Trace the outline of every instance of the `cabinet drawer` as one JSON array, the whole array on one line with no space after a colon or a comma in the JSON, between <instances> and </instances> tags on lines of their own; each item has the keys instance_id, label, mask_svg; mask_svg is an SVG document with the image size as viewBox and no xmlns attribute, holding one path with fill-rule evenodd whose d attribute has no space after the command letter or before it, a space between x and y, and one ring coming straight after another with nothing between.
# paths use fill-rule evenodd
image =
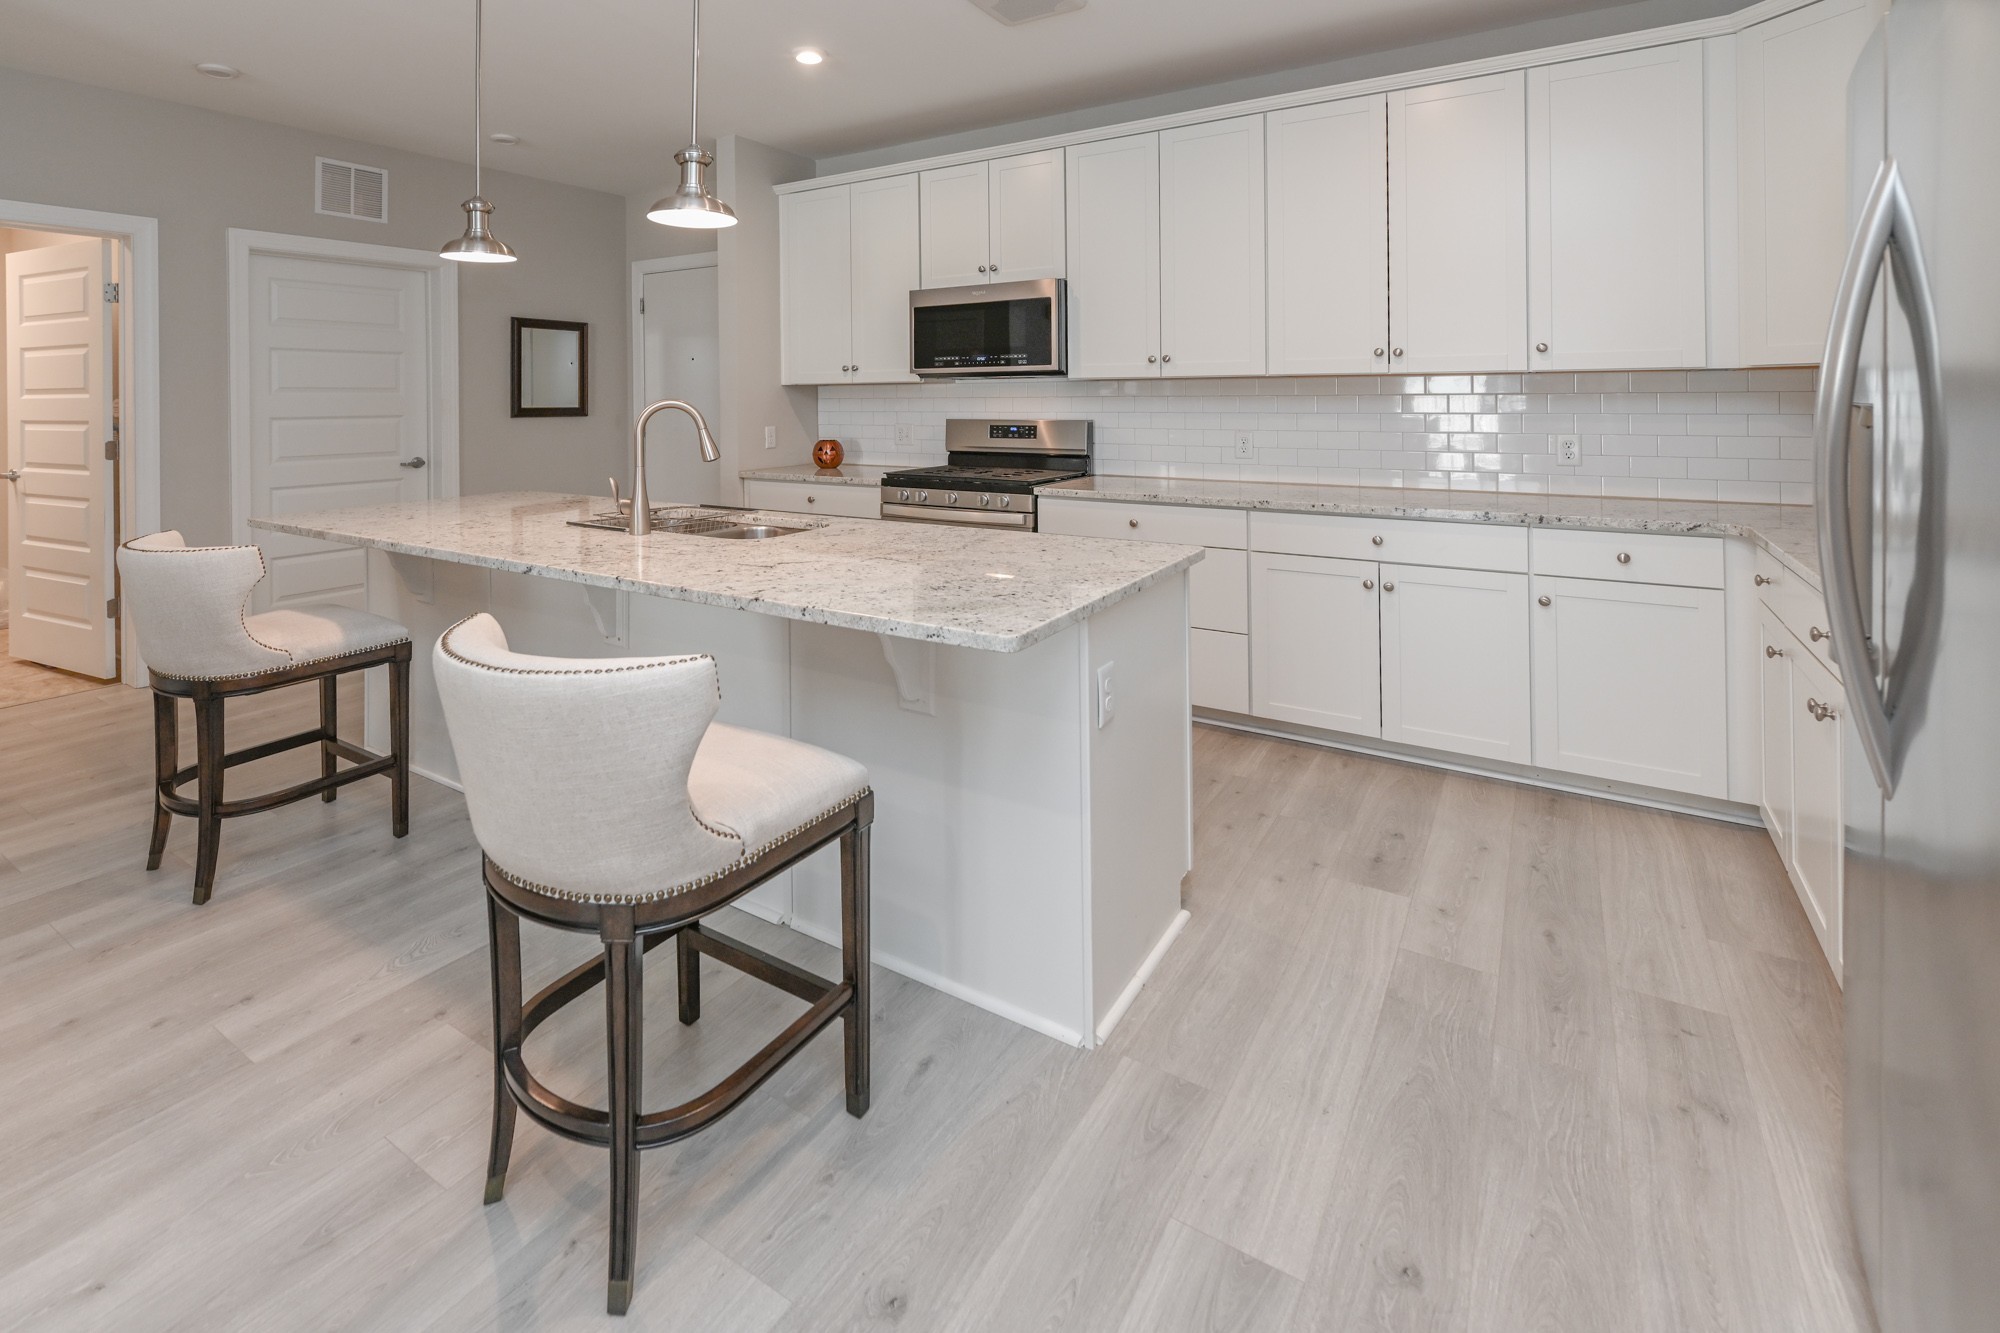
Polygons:
<instances>
[{"instance_id":1,"label":"cabinet drawer","mask_svg":"<svg viewBox=\"0 0 2000 1333\"><path fill-rule=\"evenodd\" d=\"M1189 638L1190 700L1192 706L1243 714L1249 713L1249 642L1247 634L1192 629Z\"/></svg>"},{"instance_id":2,"label":"cabinet drawer","mask_svg":"<svg viewBox=\"0 0 2000 1333\"><path fill-rule=\"evenodd\" d=\"M1754 571L1756 591L1766 607L1838 680L1840 673L1832 655L1827 606L1822 594L1765 550L1758 548L1755 553Z\"/></svg>"},{"instance_id":3,"label":"cabinet drawer","mask_svg":"<svg viewBox=\"0 0 2000 1333\"><path fill-rule=\"evenodd\" d=\"M1084 500L1061 500L1046 495L1038 497L1038 530L1045 533L1152 541L1174 544L1243 549L1247 544L1246 512L1239 510Z\"/></svg>"},{"instance_id":4,"label":"cabinet drawer","mask_svg":"<svg viewBox=\"0 0 2000 1333\"><path fill-rule=\"evenodd\" d=\"M1246 634L1249 628L1247 557L1243 550L1205 548L1204 558L1190 569L1190 625L1197 629Z\"/></svg>"},{"instance_id":5,"label":"cabinet drawer","mask_svg":"<svg viewBox=\"0 0 2000 1333\"><path fill-rule=\"evenodd\" d=\"M1340 515L1257 512L1250 515L1251 547L1257 551L1377 561L1523 572L1528 568L1528 531L1520 526L1399 519L1380 519Z\"/></svg>"},{"instance_id":6,"label":"cabinet drawer","mask_svg":"<svg viewBox=\"0 0 2000 1333\"><path fill-rule=\"evenodd\" d=\"M745 503L755 508L810 514L820 513L838 516L872 518L880 518L879 488L852 485L749 480L744 483Z\"/></svg>"},{"instance_id":7,"label":"cabinet drawer","mask_svg":"<svg viewBox=\"0 0 2000 1333\"><path fill-rule=\"evenodd\" d=\"M1537 529L1532 533L1531 546L1535 574L1629 582L1719 589L1724 587L1725 554L1721 538L1659 534Z\"/></svg>"}]
</instances>

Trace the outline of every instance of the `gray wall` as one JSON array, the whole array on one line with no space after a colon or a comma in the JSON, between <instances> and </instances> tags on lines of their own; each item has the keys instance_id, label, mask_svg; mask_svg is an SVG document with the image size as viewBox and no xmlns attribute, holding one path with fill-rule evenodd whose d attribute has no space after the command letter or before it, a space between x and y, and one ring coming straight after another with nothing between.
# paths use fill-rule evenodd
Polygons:
<instances>
[{"instance_id":1,"label":"gray wall","mask_svg":"<svg viewBox=\"0 0 2000 1333\"><path fill-rule=\"evenodd\" d=\"M464 165L0 68L0 198L148 216L160 223L162 519L200 542L228 538L227 272L225 231L235 227L429 250L461 232L471 169ZM460 277L460 405L462 488L467 492L525 488L603 491L605 474L619 468L629 411L625 201L619 196L489 171L485 191L495 204L495 231L521 254L520 263L501 267L466 266ZM591 416L578 419L511 419L508 414L508 320L515 315L587 321L591 326ZM389 222L380 225L314 214L313 158L317 154L378 166L389 171Z\"/></svg>"}]
</instances>

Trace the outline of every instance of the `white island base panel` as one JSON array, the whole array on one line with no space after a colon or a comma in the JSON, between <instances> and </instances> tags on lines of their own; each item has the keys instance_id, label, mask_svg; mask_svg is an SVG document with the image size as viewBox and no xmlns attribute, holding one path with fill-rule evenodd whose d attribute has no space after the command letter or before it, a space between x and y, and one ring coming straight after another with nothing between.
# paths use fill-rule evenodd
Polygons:
<instances>
[{"instance_id":1,"label":"white island base panel","mask_svg":"<svg viewBox=\"0 0 2000 1333\"><path fill-rule=\"evenodd\" d=\"M1191 862L1186 576L1180 572L1018 652L999 652L903 639L463 564L370 550L369 608L409 627L417 646L411 679L413 767L455 787L459 776L432 678L430 648L448 626L477 611L492 611L520 652L588 657L708 652L719 661L722 721L788 735L864 762L876 794L872 876L874 962L1067 1043L1088 1048L1107 1035L1185 921L1180 886ZM830 848L738 905L827 943L839 943L837 855ZM386 686L369 676L367 729L371 746L386 746ZM1112 663L1112 717L1099 727L1097 668Z\"/></svg>"}]
</instances>

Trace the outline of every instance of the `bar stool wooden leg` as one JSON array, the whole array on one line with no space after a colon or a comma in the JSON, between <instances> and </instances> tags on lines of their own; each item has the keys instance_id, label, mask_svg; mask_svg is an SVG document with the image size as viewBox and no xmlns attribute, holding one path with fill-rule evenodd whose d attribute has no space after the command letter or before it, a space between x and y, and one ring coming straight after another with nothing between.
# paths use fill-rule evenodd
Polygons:
<instances>
[{"instance_id":1,"label":"bar stool wooden leg","mask_svg":"<svg viewBox=\"0 0 2000 1333\"><path fill-rule=\"evenodd\" d=\"M172 791L172 779L178 765L178 720L177 701L174 697L154 691L156 769L156 808L147 864L148 871L157 870L161 864L171 825L172 815L161 798Z\"/></svg>"},{"instance_id":2,"label":"bar stool wooden leg","mask_svg":"<svg viewBox=\"0 0 2000 1333\"><path fill-rule=\"evenodd\" d=\"M327 735L320 743L322 776L330 779L336 774L338 757L333 745L338 732L338 677L330 675L321 678L319 683L320 729ZM336 799L337 789L330 787L321 794L322 802L331 803Z\"/></svg>"},{"instance_id":3,"label":"bar stool wooden leg","mask_svg":"<svg viewBox=\"0 0 2000 1333\"><path fill-rule=\"evenodd\" d=\"M506 1083L505 1064L508 1054L519 1050L523 1039L520 921L513 911L488 894L487 905L494 1022L494 1105L485 1202L490 1205L503 1198L516 1121L517 1104Z\"/></svg>"},{"instance_id":4,"label":"bar stool wooden leg","mask_svg":"<svg viewBox=\"0 0 2000 1333\"><path fill-rule=\"evenodd\" d=\"M391 773L392 786L393 836L399 838L407 836L409 821L409 690L410 664L409 647L406 643L400 655L389 663L391 752L395 760Z\"/></svg>"},{"instance_id":5,"label":"bar stool wooden leg","mask_svg":"<svg viewBox=\"0 0 2000 1333\"><path fill-rule=\"evenodd\" d=\"M699 926L696 922L685 927L676 934L679 1014L679 1021L684 1025L691 1025L699 1020L701 1007L699 969L699 954L694 936L699 932Z\"/></svg>"},{"instance_id":6,"label":"bar stool wooden leg","mask_svg":"<svg viewBox=\"0 0 2000 1333\"><path fill-rule=\"evenodd\" d=\"M643 950L635 934L631 907L606 911L603 929L609 1075L610 1237L607 1313L625 1315L631 1302L634 1279L639 1163L637 1136L641 1090Z\"/></svg>"},{"instance_id":7,"label":"bar stool wooden leg","mask_svg":"<svg viewBox=\"0 0 2000 1333\"><path fill-rule=\"evenodd\" d=\"M869 900L870 826L861 823L841 837L842 925L843 978L853 989L853 997L843 1019L847 1106L850 1115L859 1118L868 1112L870 1096L870 921Z\"/></svg>"},{"instance_id":8,"label":"bar stool wooden leg","mask_svg":"<svg viewBox=\"0 0 2000 1333\"><path fill-rule=\"evenodd\" d=\"M226 751L224 737L224 700L202 692L193 698L197 735L198 841L196 875L193 902L197 905L208 903L212 891L218 858Z\"/></svg>"}]
</instances>

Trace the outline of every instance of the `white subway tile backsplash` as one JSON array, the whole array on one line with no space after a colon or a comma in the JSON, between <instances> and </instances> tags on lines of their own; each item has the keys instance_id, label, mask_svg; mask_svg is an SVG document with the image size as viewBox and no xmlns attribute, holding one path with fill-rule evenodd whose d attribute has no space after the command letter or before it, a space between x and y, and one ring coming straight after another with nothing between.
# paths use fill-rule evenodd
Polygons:
<instances>
[{"instance_id":1,"label":"white subway tile backsplash","mask_svg":"<svg viewBox=\"0 0 2000 1333\"><path fill-rule=\"evenodd\" d=\"M823 387L819 392L819 434L842 440L852 461L880 466L942 462L946 417L1089 417L1097 422L1097 467L1105 473L1551 493L1808 503L1811 498L1814 370L1804 369L1128 381L1023 380L1008 382ZM1582 457L1576 466L1557 461L1555 436L1578 435ZM1235 454L1238 433L1252 436L1252 457Z\"/></svg>"}]
</instances>

